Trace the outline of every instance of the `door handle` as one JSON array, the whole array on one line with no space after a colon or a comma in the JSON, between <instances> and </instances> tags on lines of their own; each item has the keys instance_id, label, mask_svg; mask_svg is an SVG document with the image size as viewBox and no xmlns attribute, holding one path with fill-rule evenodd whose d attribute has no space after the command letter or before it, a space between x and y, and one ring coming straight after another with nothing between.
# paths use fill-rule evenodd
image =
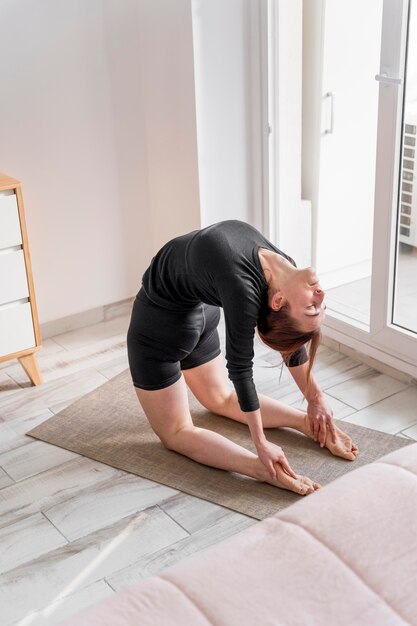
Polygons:
<instances>
[{"instance_id":1,"label":"door handle","mask_svg":"<svg viewBox=\"0 0 417 626\"><path fill-rule=\"evenodd\" d=\"M383 84L389 85L393 84L394 85L400 85L402 84L402 80L401 78L397 78L389 77L385 74L379 74L375 75L375 80Z\"/></svg>"},{"instance_id":2,"label":"door handle","mask_svg":"<svg viewBox=\"0 0 417 626\"><path fill-rule=\"evenodd\" d=\"M330 128L325 130L325 134L333 134L334 130L334 93L332 92L328 92L325 94L325 98L329 98L331 103L330 125Z\"/></svg>"}]
</instances>

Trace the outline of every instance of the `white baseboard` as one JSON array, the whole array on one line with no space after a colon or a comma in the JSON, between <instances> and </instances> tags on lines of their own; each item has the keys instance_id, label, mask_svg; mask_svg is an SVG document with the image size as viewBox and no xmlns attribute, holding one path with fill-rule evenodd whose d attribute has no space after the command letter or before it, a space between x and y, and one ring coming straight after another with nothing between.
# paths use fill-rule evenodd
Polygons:
<instances>
[{"instance_id":1,"label":"white baseboard","mask_svg":"<svg viewBox=\"0 0 417 626\"><path fill-rule=\"evenodd\" d=\"M327 327L322 329L323 333L322 338L322 344L359 362L367 365L382 373L390 376L402 382L416 384L417 380L417 367L404 362L382 351L353 340L352 338L348 339L340 333ZM368 354L361 350L369 350ZM347 341L351 344L347 346Z\"/></svg>"},{"instance_id":2,"label":"white baseboard","mask_svg":"<svg viewBox=\"0 0 417 626\"><path fill-rule=\"evenodd\" d=\"M40 330L42 339L46 339L67 332L74 330L100 322L109 320L130 314L134 299L134 295L133 297L91 309L55 320L40 324Z\"/></svg>"}]
</instances>

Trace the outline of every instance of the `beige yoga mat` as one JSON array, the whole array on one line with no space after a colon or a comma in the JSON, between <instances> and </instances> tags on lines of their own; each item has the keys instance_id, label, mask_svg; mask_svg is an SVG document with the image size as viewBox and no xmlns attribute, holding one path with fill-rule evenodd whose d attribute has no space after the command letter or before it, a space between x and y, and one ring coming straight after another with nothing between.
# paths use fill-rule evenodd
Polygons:
<instances>
[{"instance_id":1,"label":"beige yoga mat","mask_svg":"<svg viewBox=\"0 0 417 626\"><path fill-rule=\"evenodd\" d=\"M30 436L72 451L101 462L226 507L260 520L300 500L300 496L241 475L207 467L174 452L166 450L152 431L137 400L128 369L29 432ZM307 437L290 429L270 429L266 430L268 439L282 447L293 469L298 473L307 475L324 486L338 477L409 443L406 439L344 422L337 421L338 425L350 435L358 446L360 453L356 461L352 462L337 458ZM190 395L191 410L195 425L216 431L245 447L254 450L248 428L232 420L211 414Z\"/></svg>"}]
</instances>

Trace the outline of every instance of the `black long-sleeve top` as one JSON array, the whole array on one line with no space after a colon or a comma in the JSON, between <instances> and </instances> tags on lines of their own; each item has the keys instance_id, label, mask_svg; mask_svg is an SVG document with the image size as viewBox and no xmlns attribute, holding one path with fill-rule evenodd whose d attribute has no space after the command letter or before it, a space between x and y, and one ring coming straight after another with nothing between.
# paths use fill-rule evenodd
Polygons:
<instances>
[{"instance_id":1,"label":"black long-sleeve top","mask_svg":"<svg viewBox=\"0 0 417 626\"><path fill-rule=\"evenodd\" d=\"M152 260L143 277L143 287L149 299L157 305L172 310L183 310L201 303L222 307L224 311L226 331L226 360L229 377L233 382L242 411L253 411L259 408L259 402L253 380L254 334L263 298L267 298L268 288L258 254L259 248L265 248L278 253L295 265L294 261L271 243L255 228L241 221L230 220L221 222L176 238L165 244ZM288 366L292 367L306 362L308 358L304 347L292 354Z\"/></svg>"}]
</instances>

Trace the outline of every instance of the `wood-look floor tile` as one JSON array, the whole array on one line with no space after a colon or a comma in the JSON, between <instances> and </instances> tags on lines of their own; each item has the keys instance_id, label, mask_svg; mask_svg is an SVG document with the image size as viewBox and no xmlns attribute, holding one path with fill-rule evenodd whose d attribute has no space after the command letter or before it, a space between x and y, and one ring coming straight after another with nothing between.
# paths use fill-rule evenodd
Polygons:
<instances>
[{"instance_id":1,"label":"wood-look floor tile","mask_svg":"<svg viewBox=\"0 0 417 626\"><path fill-rule=\"evenodd\" d=\"M4 399L13 395L21 389L21 388L17 383L10 375L9 367L6 371L0 371L0 403Z\"/></svg>"},{"instance_id":2,"label":"wood-look floor tile","mask_svg":"<svg viewBox=\"0 0 417 626\"><path fill-rule=\"evenodd\" d=\"M123 475L121 471L86 458L81 457L55 468L44 472L39 476L32 477L4 488L0 492L0 526L3 526L21 518L64 501L83 490L107 480Z\"/></svg>"},{"instance_id":3,"label":"wood-look floor tile","mask_svg":"<svg viewBox=\"0 0 417 626\"><path fill-rule=\"evenodd\" d=\"M135 497L136 488L129 485L141 479L87 459L80 458L2 488L0 471L0 530L13 523L23 523L46 510L58 527L57 532L65 527L72 540L70 544L42 553L34 559L22 544L22 564L0 576L1 625L15 624L32 610L43 609L55 601L47 623L41 610L33 617L35 625L57 623L69 615L79 599L81 609L85 600L97 593L107 595L109 588L104 577L116 588L159 572L166 567L235 533L256 521L213 504L171 490L175 495L161 501L148 492L149 504L157 501L159 505L133 515L129 497ZM130 315L122 318L100 323L48 339L37 357L46 373L46 384L37 388L31 386L17 360L0 363L0 453L34 442L25 432L127 368L125 337ZM280 379L280 355L268 348L257 338L255 342L254 374L258 390L289 404L302 401L301 394L285 366ZM326 346L320 346L314 369L315 376L323 390L351 380L353 387L359 377L376 375L372 368ZM404 429L403 436L417 435L417 419L411 420L417 398L413 394L399 399L399 419L389 423L392 433ZM395 414L397 407L389 403L380 407L381 413L369 415L366 408L345 417L352 422L358 414L381 430L386 429L390 416ZM343 417L350 400L329 400L338 418ZM225 329L223 320L219 328L221 344L224 350ZM38 462L36 456L28 462L28 470ZM3 480L12 480L3 472ZM157 485L156 489L170 489Z\"/></svg>"},{"instance_id":4,"label":"wood-look floor tile","mask_svg":"<svg viewBox=\"0 0 417 626\"><path fill-rule=\"evenodd\" d=\"M20 481L45 471L79 457L79 455L59 447L44 442L31 439L31 443L11 450L0 455L0 467L4 469L15 482Z\"/></svg>"},{"instance_id":5,"label":"wood-look floor tile","mask_svg":"<svg viewBox=\"0 0 417 626\"><path fill-rule=\"evenodd\" d=\"M339 363L343 363L345 368L348 367L352 367L358 364L352 360L346 361L347 357L340 353L331 350L325 346L320 346L317 352L314 367L316 372ZM280 353L275 351L270 348L266 347L266 354L265 352L261 359L273 365L280 365L282 361ZM287 371L285 366L283 372ZM289 380L292 377L288 374Z\"/></svg>"},{"instance_id":6,"label":"wood-look floor tile","mask_svg":"<svg viewBox=\"0 0 417 626\"><path fill-rule=\"evenodd\" d=\"M90 345L95 342L118 335L122 335L126 337L128 327L131 317L127 315L88 326L61 334L53 337L54 341L68 350L75 350Z\"/></svg>"},{"instance_id":7,"label":"wood-look floor tile","mask_svg":"<svg viewBox=\"0 0 417 626\"><path fill-rule=\"evenodd\" d=\"M348 357L343 357L343 358L333 363L322 368L317 371L313 368L314 375L322 390L327 390L328 388L346 380L350 380L361 376L373 370L369 366L359 363Z\"/></svg>"},{"instance_id":8,"label":"wood-look floor tile","mask_svg":"<svg viewBox=\"0 0 417 626\"><path fill-rule=\"evenodd\" d=\"M0 490L10 485L14 484L13 480L4 470L0 468Z\"/></svg>"},{"instance_id":9,"label":"wood-look floor tile","mask_svg":"<svg viewBox=\"0 0 417 626\"><path fill-rule=\"evenodd\" d=\"M67 403L67 406L75 400L108 381L105 377L100 374L94 369L91 368L65 377L65 383L59 379L48 382L38 386L29 386L12 395L0 403L0 415L6 421L22 417L26 417L29 413L33 414L50 408L60 403Z\"/></svg>"},{"instance_id":10,"label":"wood-look floor tile","mask_svg":"<svg viewBox=\"0 0 417 626\"><path fill-rule=\"evenodd\" d=\"M26 435L27 432L48 419L53 416L53 413L47 409L48 410L35 411L34 413L28 412L27 414L15 419L0 423L0 453L1 453L32 443L34 439Z\"/></svg>"},{"instance_id":11,"label":"wood-look floor tile","mask_svg":"<svg viewBox=\"0 0 417 626\"><path fill-rule=\"evenodd\" d=\"M7 369L7 373L13 381L21 383L28 384L28 378L17 359L7 362L0 363L0 367L3 365ZM42 342L42 347L36 354L36 356L38 363L47 356L61 352L65 352L65 348L56 343L53 339L47 339Z\"/></svg>"},{"instance_id":12,"label":"wood-look floor tile","mask_svg":"<svg viewBox=\"0 0 417 626\"><path fill-rule=\"evenodd\" d=\"M354 414L357 410L352 407L331 396L325 391L323 395L325 400L332 409L333 410L333 414L336 419L342 419L350 415ZM307 403L305 399L301 398L301 401L297 401L291 405L300 410L305 411L307 410Z\"/></svg>"},{"instance_id":13,"label":"wood-look floor tile","mask_svg":"<svg viewBox=\"0 0 417 626\"><path fill-rule=\"evenodd\" d=\"M348 404L358 410L366 407L405 389L407 385L393 378L375 371L369 371L363 375L326 388L327 393L339 400Z\"/></svg>"},{"instance_id":14,"label":"wood-look floor tile","mask_svg":"<svg viewBox=\"0 0 417 626\"><path fill-rule=\"evenodd\" d=\"M147 555L138 558L134 564L112 576L107 579L112 588L117 591L126 586L137 582L152 575L156 575L165 569L192 555L204 550L242 531L257 522L253 519L248 517L231 513L220 520L215 524L199 531L173 544Z\"/></svg>"},{"instance_id":15,"label":"wood-look floor tile","mask_svg":"<svg viewBox=\"0 0 417 626\"><path fill-rule=\"evenodd\" d=\"M113 589L103 580L86 587L71 595L50 603L38 611L28 613L24 618L24 624L20 619L18 623L14 622L13 626L27 626L58 626L63 621L68 619L91 606L105 599L114 594Z\"/></svg>"},{"instance_id":16,"label":"wood-look floor tile","mask_svg":"<svg viewBox=\"0 0 417 626\"><path fill-rule=\"evenodd\" d=\"M127 350L122 355L105 363L98 365L95 369L109 380L119 374L128 369L128 365Z\"/></svg>"},{"instance_id":17,"label":"wood-look floor tile","mask_svg":"<svg viewBox=\"0 0 417 626\"><path fill-rule=\"evenodd\" d=\"M352 364L347 361L340 360L335 363L322 369L317 372L314 369L314 376L323 392L328 386L347 379L359 376L369 369L367 366L359 365L355 364L352 368ZM258 386L261 391L267 395L269 395L288 405L295 405L302 402L302 393L294 383L282 387L274 383L267 385L263 379Z\"/></svg>"},{"instance_id":18,"label":"wood-look floor tile","mask_svg":"<svg viewBox=\"0 0 417 626\"><path fill-rule=\"evenodd\" d=\"M70 351L62 348L60 352L48 354L42 354L41 350L37 356L39 367L42 373L44 384L54 380L61 379L71 374L99 366L116 358L127 354L126 345L126 339L125 335L118 335L118 336L107 338L79 348ZM8 372L19 385L24 386L28 386L28 379L22 368L20 367Z\"/></svg>"},{"instance_id":19,"label":"wood-look floor tile","mask_svg":"<svg viewBox=\"0 0 417 626\"><path fill-rule=\"evenodd\" d=\"M357 412L354 414L345 418L345 420L363 426L391 434L401 431L405 431L416 423L417 387L413 386L408 388Z\"/></svg>"},{"instance_id":20,"label":"wood-look floor tile","mask_svg":"<svg viewBox=\"0 0 417 626\"><path fill-rule=\"evenodd\" d=\"M14 429L12 429L10 423L6 422L0 422L0 453L7 451L19 446L19 443L15 444L16 439L19 437L16 433ZM20 445L24 445L22 441Z\"/></svg>"},{"instance_id":21,"label":"wood-look floor tile","mask_svg":"<svg viewBox=\"0 0 417 626\"><path fill-rule=\"evenodd\" d=\"M359 365L354 361L348 357L342 357L331 363L322 364L321 368L313 369L314 376L323 392L328 388L346 380L354 379L372 370L367 365ZM265 373L254 372L254 378L258 391L270 396L290 405L302 401L302 395L294 381L287 378L279 379L280 374L279 367L275 371L269 372L266 369Z\"/></svg>"},{"instance_id":22,"label":"wood-look floor tile","mask_svg":"<svg viewBox=\"0 0 417 626\"><path fill-rule=\"evenodd\" d=\"M109 526L117 521L165 500L178 493L178 491L160 484L129 474L99 484L88 490L50 508L42 509L45 515L60 531L67 538L72 541L99 529Z\"/></svg>"},{"instance_id":23,"label":"wood-look floor tile","mask_svg":"<svg viewBox=\"0 0 417 626\"><path fill-rule=\"evenodd\" d=\"M214 525L224 518L234 514L230 510L218 505L181 492L158 505L188 532L192 534L200 530ZM234 513L237 520L247 516L238 513Z\"/></svg>"},{"instance_id":24,"label":"wood-look floor tile","mask_svg":"<svg viewBox=\"0 0 417 626\"><path fill-rule=\"evenodd\" d=\"M403 434L409 438L415 440L417 440L417 418L416 420L416 424L404 430L402 434Z\"/></svg>"},{"instance_id":25,"label":"wood-look floor tile","mask_svg":"<svg viewBox=\"0 0 417 626\"><path fill-rule=\"evenodd\" d=\"M53 550L67 543L66 539L57 530L42 514L36 513L16 523L11 524L0 529L0 574L4 573Z\"/></svg>"},{"instance_id":26,"label":"wood-look floor tile","mask_svg":"<svg viewBox=\"0 0 417 626\"><path fill-rule=\"evenodd\" d=\"M0 605L2 609L2 617L6 622L21 619L30 612L40 609L46 605L74 593L95 582L112 576L131 565L143 556L155 553L162 548L181 540L187 533L158 507L153 507L129 518L125 518L116 524L89 535L40 557L22 566L0 575Z\"/></svg>"},{"instance_id":27,"label":"wood-look floor tile","mask_svg":"<svg viewBox=\"0 0 417 626\"><path fill-rule=\"evenodd\" d=\"M272 365L265 362L262 364L254 364L253 377L258 393L262 393L271 397L278 399L286 395L297 393L301 396L301 393L289 372L288 368L277 365Z\"/></svg>"},{"instance_id":28,"label":"wood-look floor tile","mask_svg":"<svg viewBox=\"0 0 417 626\"><path fill-rule=\"evenodd\" d=\"M20 384L27 387L30 383L28 377L25 373L22 367L17 359L13 359L10 361L3 361L0 365L0 383L2 378L1 375L7 372L7 376L13 384L16 390L20 389ZM37 361L45 355L48 354L53 354L57 352L61 352L66 349L60 346L51 339L48 339L42 343L42 347L36 354ZM1 401L1 392L0 394L0 403ZM0 389L1 391L1 384Z\"/></svg>"},{"instance_id":29,"label":"wood-look floor tile","mask_svg":"<svg viewBox=\"0 0 417 626\"><path fill-rule=\"evenodd\" d=\"M42 341L42 346L41 350L37 353L40 356L48 355L51 354L55 354L59 352L61 352L66 349L61 345L59 345L53 338L49 338Z\"/></svg>"}]
</instances>

